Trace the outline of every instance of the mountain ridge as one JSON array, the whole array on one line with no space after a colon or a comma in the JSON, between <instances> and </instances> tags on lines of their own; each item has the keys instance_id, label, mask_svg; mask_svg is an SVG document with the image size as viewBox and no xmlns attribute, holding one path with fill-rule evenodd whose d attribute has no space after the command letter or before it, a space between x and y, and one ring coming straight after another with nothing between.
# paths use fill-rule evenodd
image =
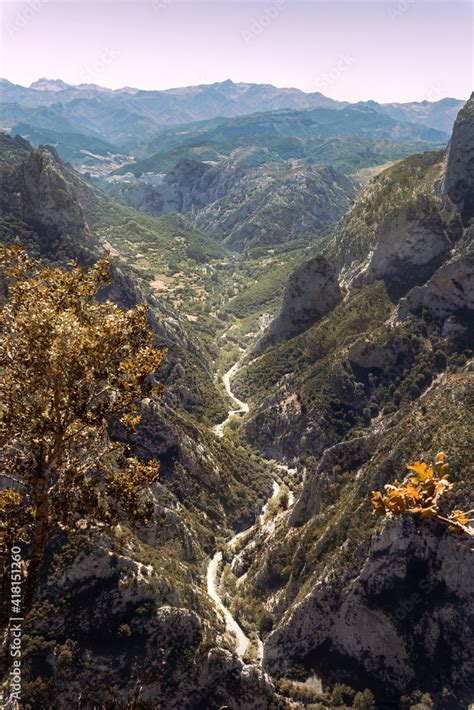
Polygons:
<instances>
[{"instance_id":1,"label":"mountain ridge","mask_svg":"<svg viewBox=\"0 0 474 710\"><path fill-rule=\"evenodd\" d=\"M75 86L65 85L59 80L41 79L38 88L27 88L4 80L0 85L0 97L5 111L8 104L17 104L22 110L21 120L41 128L49 127L31 120L34 116L38 122L40 116L36 110L42 107L69 120L81 117L72 111L74 102L82 102L80 106L76 104L76 112L82 111L84 119L88 112L92 121L102 120L102 132L105 125L100 109L107 106L109 112L126 112L130 126L139 121L149 134L165 124L180 124L195 120L203 120L219 116L231 117L269 110L288 108L298 109L320 107L339 109L362 104L336 101L316 92L307 94L299 89L279 89L271 85L236 83L229 81L191 87L153 91L125 88L114 90L105 89L92 84ZM432 102L424 106L423 120L429 128L439 129L441 120L445 131L450 129L455 118L456 108L460 108L462 101L458 101L453 105L440 102ZM401 113L404 121L420 123L420 106L423 102L407 104L389 104L387 112L383 105L375 102L364 102L386 116L388 111ZM119 139L125 141L127 133L112 132L109 125L108 133L102 133L102 138L113 143ZM12 127L11 109L3 115L2 123L4 128ZM75 131L80 133L85 126L79 122L74 124Z\"/></svg>"}]
</instances>

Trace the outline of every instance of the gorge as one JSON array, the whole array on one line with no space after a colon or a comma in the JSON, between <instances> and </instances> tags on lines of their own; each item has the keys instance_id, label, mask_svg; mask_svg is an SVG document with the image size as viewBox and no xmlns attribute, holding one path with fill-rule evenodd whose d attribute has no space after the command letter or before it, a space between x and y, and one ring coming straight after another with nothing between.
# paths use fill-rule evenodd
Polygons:
<instances>
[{"instance_id":1,"label":"gorge","mask_svg":"<svg viewBox=\"0 0 474 710\"><path fill-rule=\"evenodd\" d=\"M423 512L376 516L371 499L373 492L398 488L412 462L431 464L442 451L451 484L439 504L440 516L472 510L472 391L474 302L473 209L474 95L462 105L430 104L421 108L427 123L412 120L421 107L320 106L320 96L236 85L150 96L57 86L63 102L58 109L49 83L41 88L4 87L6 97L23 101L21 111L4 99L8 128L20 114L41 132L53 132L52 115L75 147L91 136L91 122L101 126L101 141L119 141L124 164L94 175L79 159L71 164L51 145L34 146L22 135L0 134L1 300L3 314L20 291L12 290L8 259L19 247L40 264L24 282L49 304L42 277L66 283L77 263L82 278L104 256L110 278L99 287L94 305L131 318L135 308L146 305L150 348L167 349L158 370L146 373L147 395L136 399L132 425L111 415L102 420L102 439L134 459L136 476L156 459L160 476L138 487L145 516L127 517L124 506L114 518L102 499L66 488L66 501L78 498L74 530L65 521L48 531L33 603L24 618L22 662L24 708L126 708L262 710L348 708L363 710L467 710L474 701L474 567L469 519L462 535ZM23 520L30 508L19 477L17 510L6 496L1 499L6 520ZM208 116L207 94L238 92L234 102L218 101L232 115ZM15 459L21 431L2 443L4 469ZM2 704L9 710L15 708L8 689L8 655L4 646ZM55 317L53 332L83 303L80 299ZM105 491L108 474L89 463L92 480ZM15 340L10 321L3 320L2 348ZM119 337L105 327L92 339L99 355L104 337ZM69 470L51 482L51 502L70 474ZM25 519L19 542L25 561L30 550ZM45 344L40 358L47 364L60 346ZM46 374L31 396L33 402L51 382ZM186 123L174 123L178 105L186 108ZM129 356L122 368L127 373L142 362ZM451 110L454 123L447 148L444 140ZM164 105L160 127L150 105ZM98 522L90 511L103 508L108 516ZM255 114L243 110L251 96ZM75 403L79 385L66 400ZM441 112L442 128L431 124ZM8 631L6 602L1 610Z\"/></svg>"}]
</instances>

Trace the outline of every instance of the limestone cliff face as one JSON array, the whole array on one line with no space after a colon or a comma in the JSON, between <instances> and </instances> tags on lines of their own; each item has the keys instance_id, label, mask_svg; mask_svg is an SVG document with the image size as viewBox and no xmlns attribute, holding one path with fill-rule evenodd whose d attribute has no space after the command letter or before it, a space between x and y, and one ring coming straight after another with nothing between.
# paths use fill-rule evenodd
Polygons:
<instances>
[{"instance_id":1,"label":"limestone cliff face","mask_svg":"<svg viewBox=\"0 0 474 710\"><path fill-rule=\"evenodd\" d=\"M424 283L443 262L449 253L450 243L442 222L436 210L429 204L423 208L420 204L418 209L401 210L385 221L380 228L377 245L370 256L364 275L356 283L371 283L377 280L383 280L391 294L396 298L415 285Z\"/></svg>"},{"instance_id":2,"label":"limestone cliff face","mask_svg":"<svg viewBox=\"0 0 474 710\"><path fill-rule=\"evenodd\" d=\"M273 672L284 670L296 656L317 665L327 677L331 677L331 665L338 666L339 675L360 685L370 678L374 688L402 692L416 681L422 686L428 681L435 686L455 684L468 690L474 671L473 654L463 652L472 645L472 632L474 625L474 601L469 581L474 576L474 559L471 550L444 529L429 527L417 528L412 519L387 524L383 533L374 537L361 570L356 577L346 581L333 573L326 574L313 584L311 589L292 609L289 615L265 642L264 666Z\"/></svg>"},{"instance_id":3,"label":"limestone cliff face","mask_svg":"<svg viewBox=\"0 0 474 710\"><path fill-rule=\"evenodd\" d=\"M430 313L432 317L444 322L451 317L451 323L456 319L462 318L474 313L474 243L470 240L465 249L441 266L424 285L412 289L400 302L398 309L398 315L402 320L410 313L419 313L423 311Z\"/></svg>"},{"instance_id":4,"label":"limestone cliff face","mask_svg":"<svg viewBox=\"0 0 474 710\"><path fill-rule=\"evenodd\" d=\"M72 707L85 698L90 705L128 707L133 704L178 710L208 703L215 708L225 703L231 710L267 710L274 688L266 675L254 666L246 665L232 653L216 625L215 613L202 596L187 563L182 560L180 536L170 509L170 495L163 489L155 492L155 498L164 499L165 504L158 505L152 525L157 534L145 544L123 529L114 535L96 530L90 530L71 539L59 534L52 539L47 554L49 563L44 575L36 610L26 621L31 643L25 657L25 681L41 669L41 676L55 679L55 707ZM24 700L44 706L37 695L41 689L27 688ZM176 575L172 559L180 558L180 573ZM169 528L174 528L174 534L169 539Z\"/></svg>"},{"instance_id":5,"label":"limestone cliff face","mask_svg":"<svg viewBox=\"0 0 474 710\"><path fill-rule=\"evenodd\" d=\"M443 185L444 190L449 197L460 209L465 222L474 217L474 92L468 101L458 114L454 127L448 151L446 168Z\"/></svg>"},{"instance_id":6,"label":"limestone cliff face","mask_svg":"<svg viewBox=\"0 0 474 710\"><path fill-rule=\"evenodd\" d=\"M360 194L339 224L327 248L328 257L336 262L341 271L341 277L346 285L366 283L371 279L382 278L389 283L401 276L402 270L409 267L407 276L414 286L414 265L424 268L443 251L446 236L451 241L456 238L454 225L448 224L439 211L444 201L433 188L434 183L441 178L445 156L441 151L412 156L392 166L376 176ZM434 233L433 239L428 235Z\"/></svg>"},{"instance_id":7,"label":"limestone cliff face","mask_svg":"<svg viewBox=\"0 0 474 710\"><path fill-rule=\"evenodd\" d=\"M410 290L400 302L398 308L398 317L403 320L411 313L419 314L425 312L443 324L444 335L449 340L461 340L465 342L473 342L468 333L474 310L474 228L471 221L474 216L474 94L460 112L455 124L447 155L445 172L441 186L442 190L456 206L461 216L464 228L463 235L450 255L432 274L430 278Z\"/></svg>"},{"instance_id":8,"label":"limestone cliff face","mask_svg":"<svg viewBox=\"0 0 474 710\"><path fill-rule=\"evenodd\" d=\"M392 185L394 203L387 201L385 214L380 214L380 222L374 227L374 217L366 207L363 199L360 206L340 229L338 249L347 241L348 250L341 262L340 279L349 288L357 288L382 279L393 300L397 300L413 287L424 283L447 258L454 242L461 234L461 228L451 222L447 223L442 214L442 201L427 189L425 193L407 196L406 200L400 200L397 189L398 185ZM359 235L365 245L350 246L353 234L360 230ZM409 170L409 161L407 161L407 176L403 175L401 180L414 179ZM373 198L377 199L375 188L371 187Z\"/></svg>"},{"instance_id":9,"label":"limestone cliff face","mask_svg":"<svg viewBox=\"0 0 474 710\"><path fill-rule=\"evenodd\" d=\"M458 115L446 156L436 153L411 157L376 177L357 200L353 208L341 222L334 238L330 251L341 266L341 278L348 287L358 287L379 279L383 280L395 301L406 294L411 288L424 284L448 259L474 214L474 99L472 95Z\"/></svg>"},{"instance_id":10,"label":"limestone cliff face","mask_svg":"<svg viewBox=\"0 0 474 710\"><path fill-rule=\"evenodd\" d=\"M291 274L284 291L282 308L279 314L271 323L268 331L257 345L254 351L255 356L270 346L290 338L306 329L335 307L342 298L335 269L324 257L318 256L302 264Z\"/></svg>"},{"instance_id":11,"label":"limestone cliff face","mask_svg":"<svg viewBox=\"0 0 474 710\"><path fill-rule=\"evenodd\" d=\"M67 240L75 240L80 243L85 241L84 234L86 227L84 214L73 186L65 179L59 159L53 149L44 147L35 151L24 141L18 145L18 139L12 139L2 146L2 158L9 150L16 153L16 166L2 161L1 170L1 203L3 212L14 214L35 231L39 238L38 244L42 253L47 253L58 248L59 244Z\"/></svg>"},{"instance_id":12,"label":"limestone cliff face","mask_svg":"<svg viewBox=\"0 0 474 710\"><path fill-rule=\"evenodd\" d=\"M115 183L108 188L136 209L159 216L171 212L185 213L204 232L237 251L258 247L269 247L298 240L306 242L325 233L335 225L349 205L356 192L356 184L351 178L329 166L294 166L288 163L271 163L254 166L238 160L229 159L214 166L193 160L182 160L164 176L153 175L147 184L146 178L130 183Z\"/></svg>"},{"instance_id":13,"label":"limestone cliff face","mask_svg":"<svg viewBox=\"0 0 474 710\"><path fill-rule=\"evenodd\" d=\"M65 233L75 237L79 236L85 227L84 215L73 189L64 178L59 168L57 155L47 148L42 148L30 154L22 166L21 178L23 183L20 187L22 198L22 215L25 220L45 232L45 239L50 233L57 234Z\"/></svg>"}]
</instances>

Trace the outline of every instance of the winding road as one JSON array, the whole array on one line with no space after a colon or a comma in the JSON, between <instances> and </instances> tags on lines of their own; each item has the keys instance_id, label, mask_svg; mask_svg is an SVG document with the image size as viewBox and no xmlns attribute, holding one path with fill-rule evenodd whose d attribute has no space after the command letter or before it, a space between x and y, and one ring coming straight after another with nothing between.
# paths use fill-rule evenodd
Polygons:
<instances>
[{"instance_id":1,"label":"winding road","mask_svg":"<svg viewBox=\"0 0 474 710\"><path fill-rule=\"evenodd\" d=\"M236 636L236 653L242 658L246 653L250 644L250 639L244 632L223 602L219 592L219 568L222 561L222 551L217 551L211 559L207 569L207 588L208 594L214 602L224 617L227 631ZM236 397L231 390L231 379L240 365L239 360L224 374L223 380L226 391L237 407L229 410L226 420L212 429L218 437L223 437L225 427L231 418L237 414L243 415L249 411L249 405ZM280 484L274 479L272 493L263 506L260 514L255 524L237 534L226 543L231 550L236 542L258 525L263 525L269 504L278 498L281 488ZM261 662L263 655L263 642L258 638L258 648L257 657ZM294 493L290 490L288 496L288 508L294 503ZM273 464L274 466L289 473L293 471L282 464Z\"/></svg>"}]
</instances>

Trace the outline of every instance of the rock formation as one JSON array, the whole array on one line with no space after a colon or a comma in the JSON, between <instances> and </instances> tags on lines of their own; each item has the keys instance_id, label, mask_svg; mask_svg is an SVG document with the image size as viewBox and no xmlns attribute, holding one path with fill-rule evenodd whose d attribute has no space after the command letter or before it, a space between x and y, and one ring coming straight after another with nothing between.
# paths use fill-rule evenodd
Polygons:
<instances>
[{"instance_id":1,"label":"rock formation","mask_svg":"<svg viewBox=\"0 0 474 710\"><path fill-rule=\"evenodd\" d=\"M291 275L284 290L282 309L279 314L271 323L267 333L261 339L254 350L253 354L257 355L267 348L292 337L306 329L335 307L342 297L334 267L324 257L318 256L300 265Z\"/></svg>"},{"instance_id":2,"label":"rock formation","mask_svg":"<svg viewBox=\"0 0 474 710\"><path fill-rule=\"evenodd\" d=\"M474 216L474 96L474 92L459 113L455 122L451 139L448 150L447 163L443 186L445 192L459 208L466 222Z\"/></svg>"},{"instance_id":3,"label":"rock formation","mask_svg":"<svg viewBox=\"0 0 474 710\"><path fill-rule=\"evenodd\" d=\"M347 580L334 573L321 577L292 609L290 616L269 637L265 645L264 666L272 672L285 670L295 657L317 667L327 679L339 677L359 687L370 679L371 686L387 698L387 691L401 694L415 682L422 687L427 683L440 689L445 685L455 684L468 690L474 670L474 658L464 651L471 645L474 622L474 601L470 584L474 574L473 552L443 528L429 527L418 529L413 519L388 523L382 534L377 533L372 542L365 561L357 576Z\"/></svg>"}]
</instances>

